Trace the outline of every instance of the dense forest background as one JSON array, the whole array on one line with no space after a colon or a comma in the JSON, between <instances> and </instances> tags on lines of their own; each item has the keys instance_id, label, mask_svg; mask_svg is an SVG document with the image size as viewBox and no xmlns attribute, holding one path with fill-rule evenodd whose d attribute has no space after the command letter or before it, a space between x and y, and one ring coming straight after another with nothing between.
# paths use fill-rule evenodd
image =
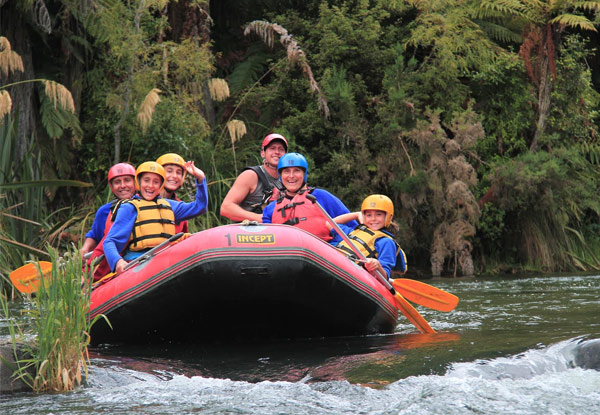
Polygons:
<instances>
[{"instance_id":1,"label":"dense forest background","mask_svg":"<svg viewBox=\"0 0 600 415\"><path fill-rule=\"evenodd\" d=\"M600 270L599 137L600 81L598 20L600 2L564 0L359 0L351 1L297 0L0 0L0 146L0 281L28 258L45 256L46 247L78 243L91 224L96 208L110 199L106 178L108 167L121 160L137 164L173 151L195 161L209 176L210 213L193 221L192 231L227 223L218 213L221 200L243 167L259 162L259 141L272 130L287 136L291 150L305 154L310 164L309 184L334 192L353 211L369 193L383 193L393 198L399 230L397 237L408 257L409 270L421 269L434 275L467 275L532 269L550 272Z\"/></svg>"}]
</instances>

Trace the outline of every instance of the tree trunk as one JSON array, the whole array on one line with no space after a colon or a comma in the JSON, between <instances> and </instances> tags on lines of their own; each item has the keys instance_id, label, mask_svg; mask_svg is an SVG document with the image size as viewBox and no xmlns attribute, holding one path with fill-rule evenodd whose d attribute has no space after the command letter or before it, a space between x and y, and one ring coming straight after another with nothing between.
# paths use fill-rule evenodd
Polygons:
<instances>
[{"instance_id":1,"label":"tree trunk","mask_svg":"<svg viewBox=\"0 0 600 415\"><path fill-rule=\"evenodd\" d=\"M32 49L27 26L23 25L24 19L16 7L15 2L8 2L1 8L0 17L0 33L10 41L12 49L22 57L25 72L16 72L3 79L3 85L34 78ZM36 106L34 83L24 83L8 88L13 103L12 114L17 121L17 141L15 149L15 166L23 160L32 140L37 140L36 127L37 117Z\"/></svg>"},{"instance_id":2,"label":"tree trunk","mask_svg":"<svg viewBox=\"0 0 600 415\"><path fill-rule=\"evenodd\" d=\"M533 139L530 146L530 151L535 152L538 150L539 140L544 133L546 121L550 110L551 99L552 81L549 65L549 59L546 52L544 55L540 73L540 82L538 92L538 110L536 127Z\"/></svg>"}]
</instances>

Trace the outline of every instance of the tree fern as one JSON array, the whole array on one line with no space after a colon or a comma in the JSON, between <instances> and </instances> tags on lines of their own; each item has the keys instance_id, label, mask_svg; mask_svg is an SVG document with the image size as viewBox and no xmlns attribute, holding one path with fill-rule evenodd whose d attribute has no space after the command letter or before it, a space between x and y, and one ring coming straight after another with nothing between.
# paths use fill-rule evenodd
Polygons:
<instances>
[{"instance_id":1,"label":"tree fern","mask_svg":"<svg viewBox=\"0 0 600 415\"><path fill-rule=\"evenodd\" d=\"M267 71L269 60L272 56L260 45L254 45L249 48L247 58L235 66L235 67L227 79L230 89L231 95L236 95L240 92L253 84Z\"/></svg>"}]
</instances>

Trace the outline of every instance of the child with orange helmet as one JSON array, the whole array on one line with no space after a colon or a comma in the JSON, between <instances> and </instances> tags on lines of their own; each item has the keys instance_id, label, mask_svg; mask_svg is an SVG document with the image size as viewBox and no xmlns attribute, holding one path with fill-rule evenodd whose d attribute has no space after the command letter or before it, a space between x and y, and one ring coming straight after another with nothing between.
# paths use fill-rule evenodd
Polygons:
<instances>
[{"instance_id":1,"label":"child with orange helmet","mask_svg":"<svg viewBox=\"0 0 600 415\"><path fill-rule=\"evenodd\" d=\"M186 177L185 160L179 155L175 153L165 153L155 161L164 167L166 177L165 184L161 193L161 196L166 199L170 199L180 201L175 192L180 189L183 185ZM176 222L176 233L182 232L187 233L188 231L188 221L182 221L180 222Z\"/></svg>"},{"instance_id":2,"label":"child with orange helmet","mask_svg":"<svg viewBox=\"0 0 600 415\"><path fill-rule=\"evenodd\" d=\"M384 195L374 194L364 199L360 212L354 212L339 216L334 219L336 223L340 223L340 227L348 236L350 240L363 254L368 259L364 266L371 274L379 270L390 278L392 268L396 267L397 261L401 261L397 266L403 274L406 270L406 257L399 245L394 239L390 229L394 212L394 206L390 198ZM350 257L355 256L352 248L343 241L338 244L337 248ZM361 223L353 228L342 225L352 219L356 219Z\"/></svg>"},{"instance_id":3,"label":"child with orange helmet","mask_svg":"<svg viewBox=\"0 0 600 415\"><path fill-rule=\"evenodd\" d=\"M196 185L197 189L194 201L189 203L162 198L161 193L166 183L166 174L164 168L158 162L150 161L141 164L137 169L135 179L140 194L121 204L115 221L104 242L104 250L110 269L117 274L123 271L128 261L132 260L171 237L175 233L175 223L194 217L206 212L208 201L208 195L205 175L203 171L194 166L194 161L185 162L185 171L196 178Z\"/></svg>"}]
</instances>

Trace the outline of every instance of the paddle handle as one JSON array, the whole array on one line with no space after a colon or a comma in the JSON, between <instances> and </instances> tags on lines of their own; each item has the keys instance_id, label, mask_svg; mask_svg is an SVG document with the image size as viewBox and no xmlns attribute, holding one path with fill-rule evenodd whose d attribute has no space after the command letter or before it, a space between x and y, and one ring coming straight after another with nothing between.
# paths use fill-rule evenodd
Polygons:
<instances>
[{"instance_id":1,"label":"paddle handle","mask_svg":"<svg viewBox=\"0 0 600 415\"><path fill-rule=\"evenodd\" d=\"M162 242L158 245L149 250L140 256L136 258L130 262L124 267L124 271L128 270L135 265L147 260L155 254L159 250L168 244L182 237L184 235L183 231L172 236L168 239Z\"/></svg>"},{"instance_id":2,"label":"paddle handle","mask_svg":"<svg viewBox=\"0 0 600 415\"><path fill-rule=\"evenodd\" d=\"M417 329L423 333L435 333L435 331L413 306L400 294L396 292L385 276L384 277L378 268L375 273L376 279L390 291L396 301L397 307L403 314ZM305 197L318 207L336 231L357 256L361 261L366 261L365 255L355 246L346 234L319 203L314 195L309 194Z\"/></svg>"},{"instance_id":3,"label":"paddle handle","mask_svg":"<svg viewBox=\"0 0 600 415\"><path fill-rule=\"evenodd\" d=\"M326 217L332 226L344 241L352 250L361 262L366 262L367 259L364 255L352 242L345 233L339 226L331 217L328 213L318 202L315 196L311 194L307 194L306 198L316 205ZM384 275L377 268L375 275L380 283L382 283L393 295L397 294L395 290Z\"/></svg>"}]
</instances>

